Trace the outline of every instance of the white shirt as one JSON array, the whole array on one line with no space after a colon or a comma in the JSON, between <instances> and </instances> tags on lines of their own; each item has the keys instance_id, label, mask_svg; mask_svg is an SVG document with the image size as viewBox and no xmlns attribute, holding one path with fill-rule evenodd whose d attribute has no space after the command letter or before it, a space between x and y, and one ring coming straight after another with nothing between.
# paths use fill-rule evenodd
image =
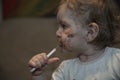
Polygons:
<instances>
[{"instance_id":1,"label":"white shirt","mask_svg":"<svg viewBox=\"0 0 120 80\"><path fill-rule=\"evenodd\" d=\"M72 59L64 61L60 64L60 65L55 71L52 76L52 80L120 80L120 49L107 47L105 50L104 54L98 58L92 61L85 63L87 62L83 63L85 62L80 62L79 58Z\"/></svg>"}]
</instances>

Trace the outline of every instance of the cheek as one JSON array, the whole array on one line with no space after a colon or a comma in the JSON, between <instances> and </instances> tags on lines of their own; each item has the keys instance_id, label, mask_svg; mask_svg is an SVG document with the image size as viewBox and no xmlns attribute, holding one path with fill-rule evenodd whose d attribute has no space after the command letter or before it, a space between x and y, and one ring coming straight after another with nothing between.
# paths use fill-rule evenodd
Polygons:
<instances>
[{"instance_id":1,"label":"cheek","mask_svg":"<svg viewBox=\"0 0 120 80\"><path fill-rule=\"evenodd\" d=\"M68 36L66 40L66 43L67 47L71 50L77 46L79 42L79 41L73 34L72 36Z\"/></svg>"},{"instance_id":2,"label":"cheek","mask_svg":"<svg viewBox=\"0 0 120 80\"><path fill-rule=\"evenodd\" d=\"M77 47L74 45L78 45L79 39L78 41L78 36L74 33L73 32L71 29L67 29L65 33L66 34L66 38L64 38L64 43L67 49L71 50L75 47Z\"/></svg>"},{"instance_id":3,"label":"cheek","mask_svg":"<svg viewBox=\"0 0 120 80\"><path fill-rule=\"evenodd\" d=\"M75 43L73 42L74 40L73 41L74 37L72 37L68 35L67 34L66 39L65 37L63 41L64 47L64 48L68 50L69 51L71 51L71 46Z\"/></svg>"},{"instance_id":4,"label":"cheek","mask_svg":"<svg viewBox=\"0 0 120 80\"><path fill-rule=\"evenodd\" d=\"M69 52L75 52L75 53L79 51L77 51L78 45L77 47L78 43L78 39L77 41L74 37L70 37L66 39L65 44L65 48L64 46L65 50L67 50Z\"/></svg>"},{"instance_id":5,"label":"cheek","mask_svg":"<svg viewBox=\"0 0 120 80\"><path fill-rule=\"evenodd\" d=\"M73 39L72 37L69 41L70 43L70 47L72 47L73 48L78 46L79 42L79 40L73 37Z\"/></svg>"},{"instance_id":6,"label":"cheek","mask_svg":"<svg viewBox=\"0 0 120 80\"><path fill-rule=\"evenodd\" d=\"M65 34L66 34L68 38L74 37L73 36L73 29L69 28L65 30L64 33Z\"/></svg>"},{"instance_id":7,"label":"cheek","mask_svg":"<svg viewBox=\"0 0 120 80\"><path fill-rule=\"evenodd\" d=\"M74 52L79 52L83 50L81 49L83 49L85 45L84 44L84 40L79 38L76 36L75 36L69 40L69 45L70 49Z\"/></svg>"},{"instance_id":8,"label":"cheek","mask_svg":"<svg viewBox=\"0 0 120 80\"><path fill-rule=\"evenodd\" d=\"M70 45L71 41L74 37L73 33L72 33L71 29L67 29L65 32L66 38L65 39L65 43L68 45Z\"/></svg>"}]
</instances>

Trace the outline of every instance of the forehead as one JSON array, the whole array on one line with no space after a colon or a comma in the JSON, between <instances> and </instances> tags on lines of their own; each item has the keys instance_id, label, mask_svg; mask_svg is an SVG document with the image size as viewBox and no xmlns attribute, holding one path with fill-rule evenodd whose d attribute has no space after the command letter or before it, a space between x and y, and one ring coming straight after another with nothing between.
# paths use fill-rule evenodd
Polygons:
<instances>
[{"instance_id":1,"label":"forehead","mask_svg":"<svg viewBox=\"0 0 120 80\"><path fill-rule=\"evenodd\" d=\"M60 24L66 24L72 27L77 27L75 26L76 24L75 17L73 11L72 11L66 7L62 8L60 8L57 15L57 22Z\"/></svg>"},{"instance_id":2,"label":"forehead","mask_svg":"<svg viewBox=\"0 0 120 80\"><path fill-rule=\"evenodd\" d=\"M59 8L57 15L57 19L60 20L61 20L65 18L73 18L74 14L73 11L72 11L65 6L67 5L63 5L63 6Z\"/></svg>"},{"instance_id":3,"label":"forehead","mask_svg":"<svg viewBox=\"0 0 120 80\"><path fill-rule=\"evenodd\" d=\"M79 24L77 25L84 24L86 19L88 18L86 18L88 15L88 13L86 17L86 12L83 16L83 14L79 14L79 15L73 10L69 9L66 5L61 5L63 6L59 8L57 15L57 21L64 21L62 22L67 21L65 22L69 21L69 23L75 22L73 23L75 24Z\"/></svg>"}]
</instances>

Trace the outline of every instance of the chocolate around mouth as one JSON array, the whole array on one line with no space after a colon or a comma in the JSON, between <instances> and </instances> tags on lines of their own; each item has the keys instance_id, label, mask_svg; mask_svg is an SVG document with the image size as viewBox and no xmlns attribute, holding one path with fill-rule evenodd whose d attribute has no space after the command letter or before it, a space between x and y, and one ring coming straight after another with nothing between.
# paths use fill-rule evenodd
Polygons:
<instances>
[{"instance_id":1,"label":"chocolate around mouth","mask_svg":"<svg viewBox=\"0 0 120 80\"><path fill-rule=\"evenodd\" d=\"M61 42L59 42L59 46L62 47L63 47L63 43Z\"/></svg>"},{"instance_id":2,"label":"chocolate around mouth","mask_svg":"<svg viewBox=\"0 0 120 80\"><path fill-rule=\"evenodd\" d=\"M66 45L62 42L59 42L59 47L62 49L67 51L72 52L72 51L68 49Z\"/></svg>"},{"instance_id":3,"label":"chocolate around mouth","mask_svg":"<svg viewBox=\"0 0 120 80\"><path fill-rule=\"evenodd\" d=\"M65 48L65 44L61 41L60 40L59 45L61 48Z\"/></svg>"}]
</instances>

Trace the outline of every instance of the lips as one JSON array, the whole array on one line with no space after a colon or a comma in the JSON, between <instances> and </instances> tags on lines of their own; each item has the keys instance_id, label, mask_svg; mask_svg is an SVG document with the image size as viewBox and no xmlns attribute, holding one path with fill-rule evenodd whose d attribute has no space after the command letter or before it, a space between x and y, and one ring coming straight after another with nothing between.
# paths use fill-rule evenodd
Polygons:
<instances>
[{"instance_id":1,"label":"lips","mask_svg":"<svg viewBox=\"0 0 120 80\"><path fill-rule=\"evenodd\" d=\"M61 41L59 41L59 45L60 47L64 47L64 43Z\"/></svg>"},{"instance_id":2,"label":"lips","mask_svg":"<svg viewBox=\"0 0 120 80\"><path fill-rule=\"evenodd\" d=\"M65 42L61 40L57 41L60 43L58 44L61 48L65 48Z\"/></svg>"},{"instance_id":3,"label":"lips","mask_svg":"<svg viewBox=\"0 0 120 80\"><path fill-rule=\"evenodd\" d=\"M67 43L60 41L59 42L59 47L66 52L67 50L67 52L71 52L73 51L69 48Z\"/></svg>"}]
</instances>

